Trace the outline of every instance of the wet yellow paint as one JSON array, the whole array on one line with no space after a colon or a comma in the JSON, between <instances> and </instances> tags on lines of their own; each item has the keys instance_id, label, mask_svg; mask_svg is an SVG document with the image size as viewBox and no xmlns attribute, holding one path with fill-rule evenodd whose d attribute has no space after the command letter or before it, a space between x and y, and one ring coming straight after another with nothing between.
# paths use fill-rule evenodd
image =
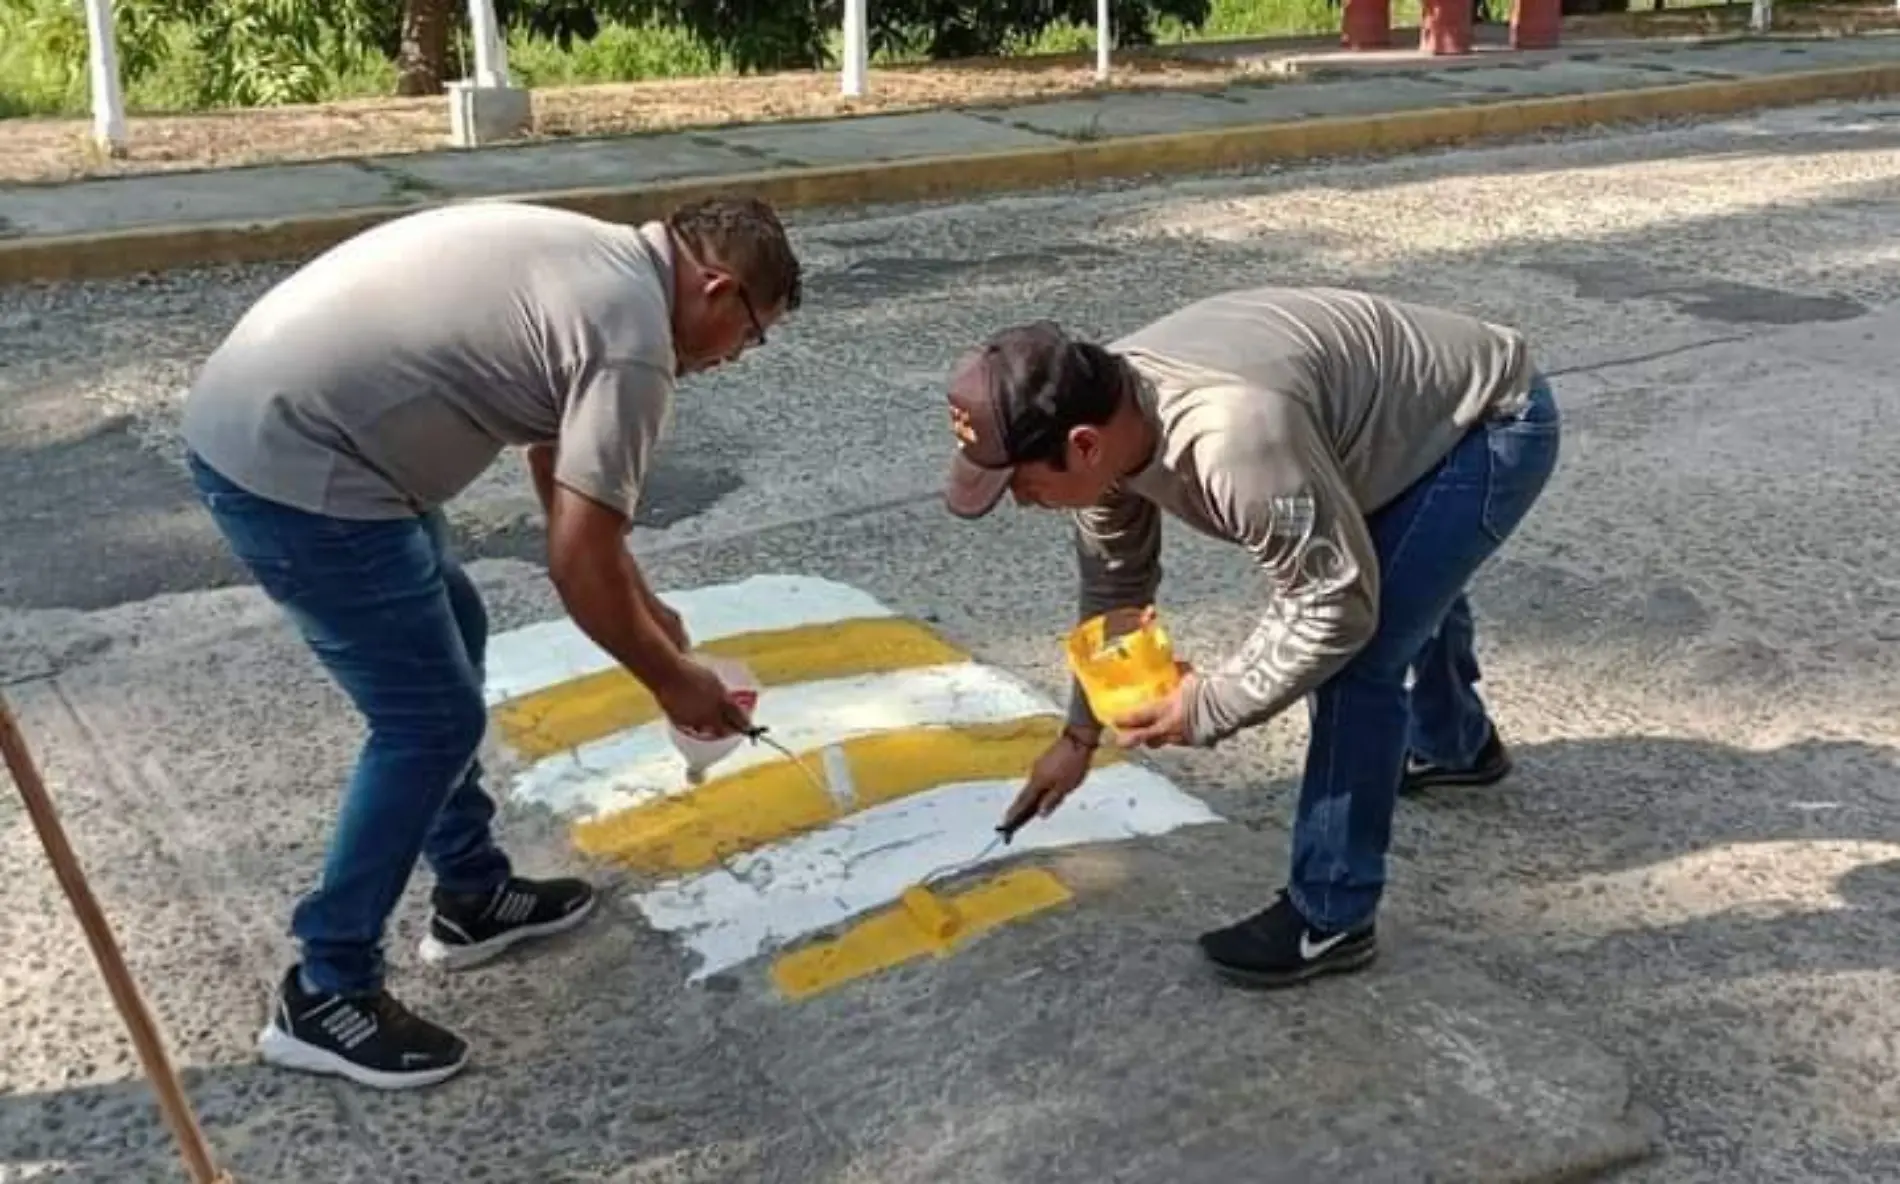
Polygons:
<instances>
[{"instance_id":1,"label":"wet yellow paint","mask_svg":"<svg viewBox=\"0 0 1900 1184\"><path fill-rule=\"evenodd\" d=\"M737 635L710 641L697 649L746 662L763 687L779 686L814 680L875 674L968 660L969 656L917 622L900 618L868 618ZM617 667L549 687L496 706L492 717L504 741L527 760L541 759L662 717L653 695L625 669Z\"/></svg>"},{"instance_id":2,"label":"wet yellow paint","mask_svg":"<svg viewBox=\"0 0 1900 1184\"><path fill-rule=\"evenodd\" d=\"M1063 717L1052 714L981 724L913 727L852 738L838 744L851 779L851 798L844 802L806 776L828 784L821 750L799 753L804 771L783 757L718 777L684 793L578 823L571 832L580 851L656 874L703 870L728 857L833 823L850 812L957 782L1022 778L1060 731ZM1123 759L1118 750L1106 748L1097 753L1098 767Z\"/></svg>"},{"instance_id":3,"label":"wet yellow paint","mask_svg":"<svg viewBox=\"0 0 1900 1184\"><path fill-rule=\"evenodd\" d=\"M919 884L906 888L900 895L900 903L908 913L913 923L934 941L940 942L950 939L956 932L960 923L956 911L941 897L926 886Z\"/></svg>"},{"instance_id":4,"label":"wet yellow paint","mask_svg":"<svg viewBox=\"0 0 1900 1184\"><path fill-rule=\"evenodd\" d=\"M940 909L949 916L947 937L925 928L905 901L860 921L836 937L801 948L776 959L769 973L780 992L792 999L802 999L926 955L944 957L978 935L1015 920L1072 900L1072 892L1051 872L1038 868L1021 868L1006 873L953 897L933 893L933 909Z\"/></svg>"}]
</instances>

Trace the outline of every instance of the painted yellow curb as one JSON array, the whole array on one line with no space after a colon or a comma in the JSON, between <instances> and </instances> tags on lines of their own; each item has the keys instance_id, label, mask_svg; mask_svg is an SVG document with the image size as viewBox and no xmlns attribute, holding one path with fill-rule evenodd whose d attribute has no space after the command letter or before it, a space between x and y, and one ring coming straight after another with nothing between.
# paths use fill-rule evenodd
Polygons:
<instances>
[{"instance_id":1,"label":"painted yellow curb","mask_svg":"<svg viewBox=\"0 0 1900 1184\"><path fill-rule=\"evenodd\" d=\"M747 192L787 209L957 198L1119 178L1209 172L1281 160L1398 153L1433 146L1585 126L1677 117L1722 115L1749 109L1878 96L1900 91L1900 64L1855 66L1760 77L1416 110L1245 125L1181 133L1166 133L980 154L866 162L843 166L784 169L644 185L524 193L454 200L528 200L628 223L655 218L680 203L715 193ZM0 283L90 279L213 264L277 261L308 257L378 223L437 203L418 202L280 219L158 228L0 242Z\"/></svg>"}]
</instances>

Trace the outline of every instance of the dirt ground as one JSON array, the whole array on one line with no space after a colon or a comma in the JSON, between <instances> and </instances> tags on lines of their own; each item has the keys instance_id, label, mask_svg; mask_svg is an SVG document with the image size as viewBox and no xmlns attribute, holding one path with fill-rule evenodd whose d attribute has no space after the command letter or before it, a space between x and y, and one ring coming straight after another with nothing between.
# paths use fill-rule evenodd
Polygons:
<instances>
[{"instance_id":1,"label":"dirt ground","mask_svg":"<svg viewBox=\"0 0 1900 1184\"><path fill-rule=\"evenodd\" d=\"M874 70L866 97L844 98L834 72L804 72L536 90L532 139L615 134L1010 102L1096 91L1091 54L1027 59L990 59ZM84 177L431 151L447 148L447 100L440 97L378 99L189 115L133 115L128 156L106 160L91 147L84 119L17 119L0 121L0 183L56 182ZM1189 57L1178 49L1117 55L1108 89L1217 88L1240 78L1261 79L1247 61L1221 58L1219 46L1200 46ZM1747 4L1727 7L1566 17L1563 36L1570 41L1625 37L1678 37L1737 31L1746 26ZM1877 0L1782 7L1776 14L1777 31L1834 34L1900 28L1900 12ZM1323 39L1288 43L1293 50L1326 46ZM1407 31L1396 31L1395 42L1403 45Z\"/></svg>"}]
</instances>

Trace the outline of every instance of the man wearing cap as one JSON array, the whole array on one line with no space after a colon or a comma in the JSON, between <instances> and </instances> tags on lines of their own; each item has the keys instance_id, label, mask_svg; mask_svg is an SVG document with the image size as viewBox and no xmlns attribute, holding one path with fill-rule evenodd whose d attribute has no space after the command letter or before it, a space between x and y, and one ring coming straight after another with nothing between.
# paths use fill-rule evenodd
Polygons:
<instances>
[{"instance_id":1,"label":"man wearing cap","mask_svg":"<svg viewBox=\"0 0 1900 1184\"><path fill-rule=\"evenodd\" d=\"M1019 504L1074 511L1082 618L1151 605L1160 580L1161 514L1245 549L1267 584L1258 626L1215 667L1188 671L1176 693L1123 719L1099 721L1076 685L1063 735L1038 759L1006 822L1050 813L1084 779L1106 723L1120 746L1213 745L1306 699L1311 727L1285 888L1260 912L1200 937L1201 950L1224 975L1247 986L1281 986L1371 962L1393 810L1401 789L1494 783L1509 771L1508 755L1480 699L1467 582L1533 507L1559 457L1559 413L1518 332L1452 312L1341 289L1265 288L1221 294L1178 310L1105 347L1071 338L1050 321L1004 329L958 361L948 391L957 450L945 499L957 516L983 517L1009 492Z\"/></svg>"}]
</instances>

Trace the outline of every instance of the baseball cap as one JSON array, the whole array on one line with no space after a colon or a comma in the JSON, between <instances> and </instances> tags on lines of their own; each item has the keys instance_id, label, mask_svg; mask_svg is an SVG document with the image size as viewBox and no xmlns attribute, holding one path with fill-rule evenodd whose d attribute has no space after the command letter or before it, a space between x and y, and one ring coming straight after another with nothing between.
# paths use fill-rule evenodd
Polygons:
<instances>
[{"instance_id":1,"label":"baseball cap","mask_svg":"<svg viewBox=\"0 0 1900 1184\"><path fill-rule=\"evenodd\" d=\"M945 502L952 513L971 520L989 514L1008 489L1017 465L1050 457L1062 448L1077 405L1106 374L1106 355L1098 347L1074 341L1053 322L1039 321L1003 329L959 358L952 371L948 393L952 429L956 444L945 490Z\"/></svg>"}]
</instances>

